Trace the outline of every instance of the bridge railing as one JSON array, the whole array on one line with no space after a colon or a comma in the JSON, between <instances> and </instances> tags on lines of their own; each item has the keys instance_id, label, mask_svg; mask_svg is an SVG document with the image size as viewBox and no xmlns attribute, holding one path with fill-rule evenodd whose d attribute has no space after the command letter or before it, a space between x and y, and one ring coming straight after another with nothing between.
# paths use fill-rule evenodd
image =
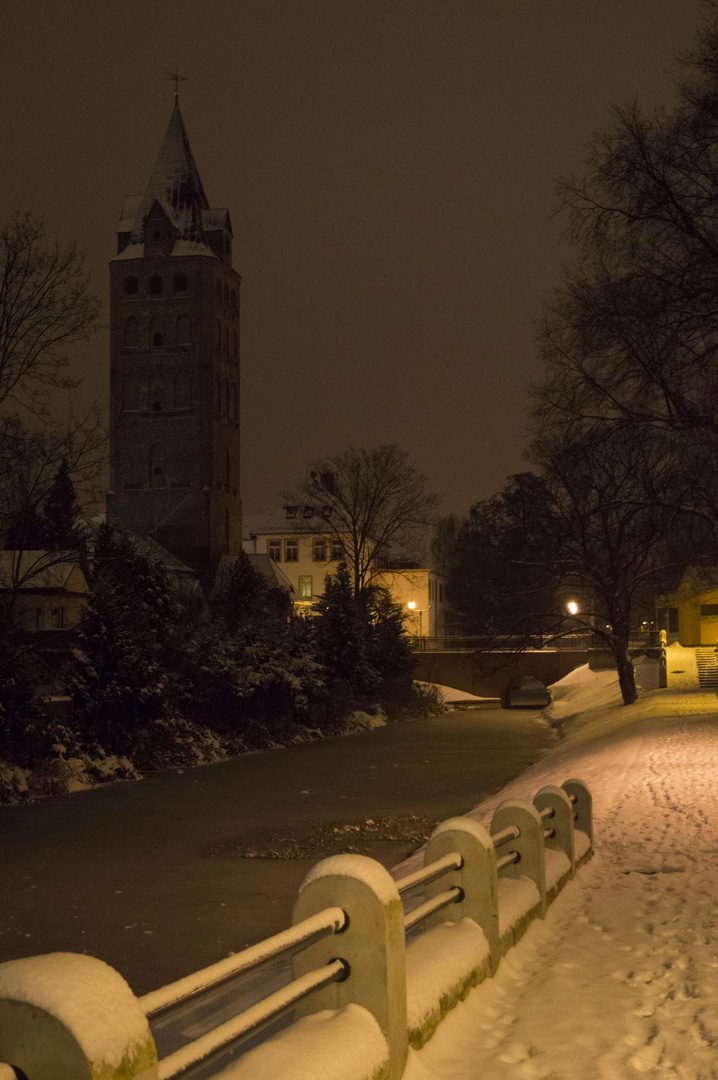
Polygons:
<instances>
[{"instance_id":1,"label":"bridge railing","mask_svg":"<svg viewBox=\"0 0 718 1080\"><path fill-rule=\"evenodd\" d=\"M255 1080L256 1076L275 1075L290 1080L299 1061L305 1069L308 1055L318 1076L332 1070L348 1080L401 1079L410 1045L419 1048L432 1036L443 1016L477 984L494 973L501 958L592 853L591 793L583 782L573 778L562 785L542 787L531 801L509 800L497 807L488 832L471 818L457 817L438 824L426 845L423 868L396 880L378 863L362 855L336 855L316 863L301 886L289 930L137 999L119 974L99 959L62 952L0 964L0 1061L21 1068L30 1080L81 1076L105 1080L168 1080L212 1075L228 1080ZM151 1025L179 1010L197 1005L223 985L281 956L292 957L293 980L158 1061ZM291 1011L294 1021L278 1034L227 1063L258 1030Z\"/></svg>"}]
</instances>

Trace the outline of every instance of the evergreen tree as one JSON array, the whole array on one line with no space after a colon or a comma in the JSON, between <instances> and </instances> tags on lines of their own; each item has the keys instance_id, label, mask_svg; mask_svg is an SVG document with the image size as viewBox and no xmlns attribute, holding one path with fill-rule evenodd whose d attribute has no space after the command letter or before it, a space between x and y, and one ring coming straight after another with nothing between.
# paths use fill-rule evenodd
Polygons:
<instances>
[{"instance_id":1,"label":"evergreen tree","mask_svg":"<svg viewBox=\"0 0 718 1080\"><path fill-rule=\"evenodd\" d=\"M89 602L77 631L78 640L70 681L80 722L87 736L96 739L107 752L130 753L139 732L167 713L181 692L180 670L183 649L177 600L163 571L158 565L139 552L129 536L102 525L97 538Z\"/></svg>"},{"instance_id":2,"label":"evergreen tree","mask_svg":"<svg viewBox=\"0 0 718 1080\"><path fill-rule=\"evenodd\" d=\"M289 595L280 588L272 587L252 564L247 554L242 552L229 567L225 568L220 574L210 602L213 617L232 633L237 633L240 629L259 622L265 625L286 624L291 612L291 601Z\"/></svg>"},{"instance_id":3,"label":"evergreen tree","mask_svg":"<svg viewBox=\"0 0 718 1080\"><path fill-rule=\"evenodd\" d=\"M404 627L405 617L401 607L393 601L388 591L374 585L370 588L367 604L367 613L370 632L369 639L368 660L378 679L377 700L384 710L391 714L406 706L411 698L415 663L409 639Z\"/></svg>"},{"instance_id":4,"label":"evergreen tree","mask_svg":"<svg viewBox=\"0 0 718 1080\"><path fill-rule=\"evenodd\" d=\"M76 495L67 459L63 459L59 466L51 486L45 498L42 508L43 529L45 542L43 546L55 550L84 548L84 542L77 523L79 513Z\"/></svg>"},{"instance_id":5,"label":"evergreen tree","mask_svg":"<svg viewBox=\"0 0 718 1080\"><path fill-rule=\"evenodd\" d=\"M211 599L212 622L199 633L190 644L188 674L193 688L187 704L190 715L231 737L237 736L250 745L265 745L274 738L278 728L306 714L309 698L317 692L319 667L311 654L306 638L291 619L291 600L283 590L272 587L252 565L247 555L242 553L221 574Z\"/></svg>"},{"instance_id":6,"label":"evergreen tree","mask_svg":"<svg viewBox=\"0 0 718 1080\"><path fill-rule=\"evenodd\" d=\"M324 595L315 604L314 632L317 655L326 673L326 687L331 708L335 711L337 719L355 709L364 708L376 702L376 694L379 678L370 661L370 638L367 602L357 600L353 591L350 574L345 562L338 565L336 575L326 578Z\"/></svg>"}]
</instances>

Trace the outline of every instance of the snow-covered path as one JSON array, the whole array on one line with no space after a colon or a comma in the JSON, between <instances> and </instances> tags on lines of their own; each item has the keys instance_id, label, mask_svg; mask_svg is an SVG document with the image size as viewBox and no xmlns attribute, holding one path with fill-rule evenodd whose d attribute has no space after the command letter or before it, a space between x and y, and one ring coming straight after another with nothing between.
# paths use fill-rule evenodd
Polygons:
<instances>
[{"instance_id":1,"label":"snow-covered path","mask_svg":"<svg viewBox=\"0 0 718 1080\"><path fill-rule=\"evenodd\" d=\"M506 797L530 797L541 784L578 776L587 781L594 795L595 855L549 909L545 921L536 923L502 962L496 976L478 987L449 1015L427 1047L412 1055L403 1080L630 1080L639 1076L705 1080L718 1077L718 701L715 694L669 694L651 693L629 711L613 707L596 708L566 725L566 742L472 813L486 825L496 804Z\"/></svg>"}]
</instances>

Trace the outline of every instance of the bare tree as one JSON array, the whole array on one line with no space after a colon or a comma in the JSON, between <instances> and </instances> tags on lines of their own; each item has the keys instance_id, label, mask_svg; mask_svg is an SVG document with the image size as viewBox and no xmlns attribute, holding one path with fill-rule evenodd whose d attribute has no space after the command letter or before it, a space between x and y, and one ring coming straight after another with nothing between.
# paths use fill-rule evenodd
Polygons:
<instances>
[{"instance_id":1,"label":"bare tree","mask_svg":"<svg viewBox=\"0 0 718 1080\"><path fill-rule=\"evenodd\" d=\"M74 246L49 237L44 223L28 213L16 213L0 231L0 547L6 547L11 534L12 557L4 559L1 584L5 613L12 614L13 601L21 587L53 565L79 556L78 545L28 556L30 545L22 540L30 532L23 525L38 518L61 466L70 474L86 504L98 496L94 486L106 459L106 430L102 415L96 408L78 417L64 401L61 406L64 417L57 416L59 401L47 401L51 389L69 390L78 384L69 374L67 348L89 337L96 328L101 303L91 292L82 253Z\"/></svg>"},{"instance_id":2,"label":"bare tree","mask_svg":"<svg viewBox=\"0 0 718 1080\"><path fill-rule=\"evenodd\" d=\"M65 373L68 362L66 347L87 338L96 328L101 301L89 291L89 279L85 270L84 255L72 244L63 245L57 238L49 240L44 223L28 213L17 213L0 231L0 406L9 399L36 412L42 407L44 392L51 387L71 388L77 383Z\"/></svg>"},{"instance_id":3,"label":"bare tree","mask_svg":"<svg viewBox=\"0 0 718 1080\"><path fill-rule=\"evenodd\" d=\"M684 509L686 498L682 486L686 479L676 472L670 446L659 437L648 438L646 431L632 427L593 426L537 441L532 448L532 459L541 466L550 497L557 545L546 561L558 583L580 589L588 601L581 614L585 625L606 642L615 658L624 705L636 701L635 677L629 647L638 624L653 617L656 594L693 562L714 557L716 546L714 531ZM565 609L556 615L565 617Z\"/></svg>"},{"instance_id":4,"label":"bare tree","mask_svg":"<svg viewBox=\"0 0 718 1080\"><path fill-rule=\"evenodd\" d=\"M303 520L313 531L334 537L343 547L356 594L368 586L378 564L400 551L404 554L421 544L438 502L438 496L427 492L425 478L408 459L408 455L392 443L369 450L351 445L335 457L321 459L311 466L308 477L285 496L290 502L312 508L313 515Z\"/></svg>"}]
</instances>

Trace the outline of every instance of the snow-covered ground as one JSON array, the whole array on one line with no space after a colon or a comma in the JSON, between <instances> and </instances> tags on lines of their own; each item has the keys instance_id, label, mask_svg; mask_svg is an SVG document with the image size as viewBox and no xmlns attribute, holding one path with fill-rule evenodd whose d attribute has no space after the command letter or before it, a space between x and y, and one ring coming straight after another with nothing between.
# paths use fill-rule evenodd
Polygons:
<instances>
[{"instance_id":1,"label":"snow-covered ground","mask_svg":"<svg viewBox=\"0 0 718 1080\"><path fill-rule=\"evenodd\" d=\"M615 673L578 669L555 687L554 702L544 713L561 727L566 738L537 763L471 814L486 825L499 802L508 797L530 797L543 784L577 776L589 783L594 797L595 855L515 948L502 961L496 976L480 985L446 1018L426 1048L412 1053L403 1080L631 1080L641 1074L647 1077L705 1080L718 1077L718 701L715 693L656 691L656 665L646 662L637 669L643 694L635 706L621 708Z\"/></svg>"}]
</instances>

